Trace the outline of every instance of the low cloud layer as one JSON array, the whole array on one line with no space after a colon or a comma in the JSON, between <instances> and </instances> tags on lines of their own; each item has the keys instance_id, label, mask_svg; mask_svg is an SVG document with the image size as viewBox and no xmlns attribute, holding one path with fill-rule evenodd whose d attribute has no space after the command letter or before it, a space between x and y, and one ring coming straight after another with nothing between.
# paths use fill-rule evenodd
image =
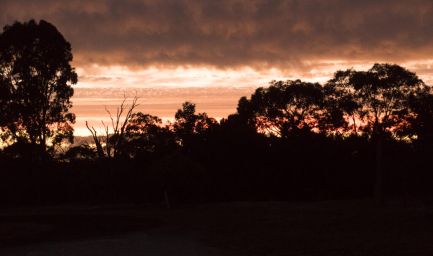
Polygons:
<instances>
[{"instance_id":1,"label":"low cloud layer","mask_svg":"<svg viewBox=\"0 0 433 256\"><path fill-rule=\"evenodd\" d=\"M0 0L0 25L11 24L14 20L44 19L54 24L72 44L77 65L81 66L92 63L103 65L125 65L130 67L161 66L211 66L223 69L234 69L247 66L257 69L265 69L270 68L308 70L316 68L315 63L334 60L353 62L387 61L391 62L418 61L433 59L433 1L429 0L328 0L280 1L259 0L237 1L212 0L202 1L178 0L167 1L151 0L147 1L127 0L65 1L43 0L39 1L17 0Z\"/></svg>"}]
</instances>

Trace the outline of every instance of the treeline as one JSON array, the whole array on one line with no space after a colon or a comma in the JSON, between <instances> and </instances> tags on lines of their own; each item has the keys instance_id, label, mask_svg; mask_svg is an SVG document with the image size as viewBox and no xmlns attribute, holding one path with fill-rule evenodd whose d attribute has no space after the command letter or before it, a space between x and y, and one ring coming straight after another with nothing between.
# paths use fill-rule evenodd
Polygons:
<instances>
[{"instance_id":1,"label":"treeline","mask_svg":"<svg viewBox=\"0 0 433 256\"><path fill-rule=\"evenodd\" d=\"M7 25L0 37L0 123L2 147L0 154L0 203L4 205L84 202L93 203L158 203L169 200L172 205L177 203L237 200L314 200L373 197L379 202L385 197L397 197L430 199L433 191L430 156L433 152L433 95L431 89L414 73L400 66L391 64L376 64L367 71L348 70L335 72L334 77L324 84L296 81L272 81L267 88L258 88L250 97L242 97L239 101L236 113L218 121L204 113L197 113L194 103L185 102L175 114L174 122L166 124L159 117L135 111L139 99L125 100L114 113L107 113L111 119L102 132L86 124L94 142L66 148L67 143L72 143L75 115L69 112L74 85L78 78L70 63L72 59L71 47L53 25L44 21Z\"/></svg>"},{"instance_id":2,"label":"treeline","mask_svg":"<svg viewBox=\"0 0 433 256\"><path fill-rule=\"evenodd\" d=\"M109 113L113 123L106 125L104 134L88 125L93 142L72 147L47 159L37 158L31 144L13 144L2 151L1 196L4 203L54 203L77 202L102 203L163 203L166 193L172 203L221 201L230 200L317 200L382 196L414 197L429 199L433 193L431 167L433 120L432 95L429 88L413 73L397 65L377 64L365 73L353 70L335 72L335 77L323 85L299 81L273 81L268 88L259 88L248 98L244 97L239 100L237 112L219 122L203 113L197 113L193 103L185 102L175 114L175 122L166 124L158 117L134 111L138 100L125 101L119 106L116 113Z\"/></svg>"}]
</instances>

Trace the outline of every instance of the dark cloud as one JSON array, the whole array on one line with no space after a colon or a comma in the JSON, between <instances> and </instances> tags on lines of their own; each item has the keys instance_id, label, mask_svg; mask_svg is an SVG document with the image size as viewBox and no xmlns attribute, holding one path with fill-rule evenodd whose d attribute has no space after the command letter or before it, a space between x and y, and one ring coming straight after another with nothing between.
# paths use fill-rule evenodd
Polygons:
<instances>
[{"instance_id":1,"label":"dark cloud","mask_svg":"<svg viewBox=\"0 0 433 256\"><path fill-rule=\"evenodd\" d=\"M11 24L14 20L45 19L54 24L72 44L77 63L120 64L145 66L150 65L210 65L222 68L232 68L241 66L290 68L296 66L302 68L303 61L338 60L363 61L390 61L394 62L433 58L433 1L429 0L358 0L289 0L285 1L259 0L232 1L216 0L201 1L183 0L162 1L158 0L148 1L127 0L67 1L45 0L40 1L8 0L0 0L0 24Z\"/></svg>"}]
</instances>

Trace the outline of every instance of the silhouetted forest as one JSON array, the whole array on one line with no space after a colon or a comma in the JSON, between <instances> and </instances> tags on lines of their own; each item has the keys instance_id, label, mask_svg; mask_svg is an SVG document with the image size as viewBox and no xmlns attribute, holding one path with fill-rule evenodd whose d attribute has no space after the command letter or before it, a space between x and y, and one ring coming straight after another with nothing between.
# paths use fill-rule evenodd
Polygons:
<instances>
[{"instance_id":1,"label":"silhouetted forest","mask_svg":"<svg viewBox=\"0 0 433 256\"><path fill-rule=\"evenodd\" d=\"M175 122L164 123L159 117L135 111L139 99L125 99L115 113L107 112L112 122L104 125L104 133L87 124L93 142L78 145L72 144L75 115L68 110L72 107L73 85L79 81L73 67L71 46L53 25L45 21L32 21L6 26L0 36L0 125L2 148L0 155L0 205L71 203L161 203L169 200L170 204L219 201L256 200L317 200L373 197L379 202L385 198L398 197L431 200L433 191L432 157L433 151L433 92L415 73L395 64L374 64L367 72L352 69L337 71L329 81L323 84L306 82L299 80L270 82L268 87L260 87L250 96L239 99L236 113L218 121L204 113L197 113L195 104L186 101L174 115Z\"/></svg>"}]
</instances>

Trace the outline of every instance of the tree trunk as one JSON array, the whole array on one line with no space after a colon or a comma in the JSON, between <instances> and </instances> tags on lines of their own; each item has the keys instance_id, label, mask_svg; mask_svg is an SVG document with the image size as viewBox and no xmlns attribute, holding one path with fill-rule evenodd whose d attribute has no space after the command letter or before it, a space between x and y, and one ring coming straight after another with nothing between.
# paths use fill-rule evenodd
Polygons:
<instances>
[{"instance_id":1,"label":"tree trunk","mask_svg":"<svg viewBox=\"0 0 433 256\"><path fill-rule=\"evenodd\" d=\"M383 154L383 139L381 134L377 132L376 141L376 160L375 181L374 194L375 200L378 205L381 205L383 202L383 168L382 164Z\"/></svg>"}]
</instances>

